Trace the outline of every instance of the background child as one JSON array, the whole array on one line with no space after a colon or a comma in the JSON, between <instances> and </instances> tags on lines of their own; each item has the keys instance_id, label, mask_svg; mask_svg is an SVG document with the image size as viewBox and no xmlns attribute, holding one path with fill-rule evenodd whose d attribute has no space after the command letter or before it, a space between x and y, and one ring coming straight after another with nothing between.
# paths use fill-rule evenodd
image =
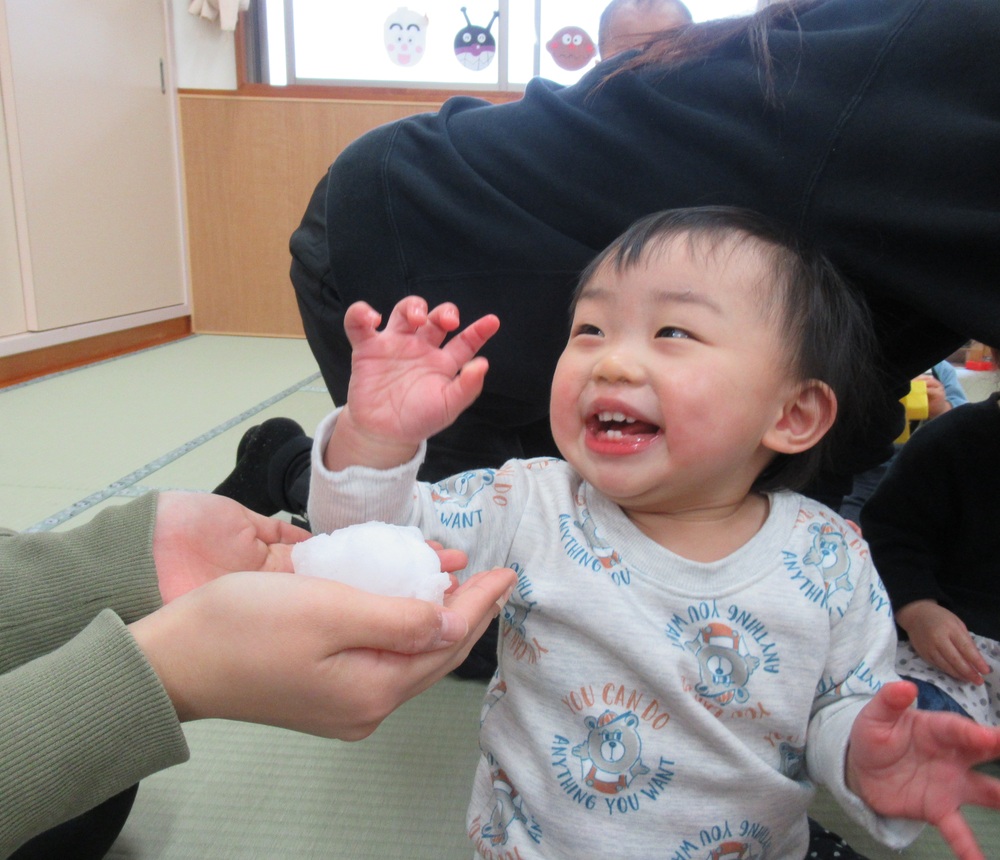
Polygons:
<instances>
[{"instance_id":1,"label":"background child","mask_svg":"<svg viewBox=\"0 0 1000 860\"><path fill-rule=\"evenodd\" d=\"M409 298L398 304L381 332L379 315L364 303L351 306L344 321L354 352L348 403L318 428L309 515L318 531L372 519L420 525L426 535L466 550L472 569L503 563L518 571L518 584L505 609L498 669L483 706L480 761L468 817L468 834L483 857L704 856L739 845L747 857L804 858L809 840L806 812L816 782L824 782L849 812L887 843L900 847L915 835L916 825L882 815L934 820L964 857L980 856L957 808L961 802L1000 803L986 782L965 782L965 768L1000 751L1000 736L959 717L911 710L913 687L893 682L895 638L889 607L864 545L834 512L787 489L810 479L842 399L862 396L870 335L863 307L823 260L798 255L755 216L735 209L670 211L638 222L585 270L574 302L570 336L554 374L550 406L553 435L566 460L510 461L501 468L470 471L432 485L414 482L425 439L455 419L481 391L487 363L474 355L499 326L490 315L458 332L457 308Z\"/></svg>"},{"instance_id":2,"label":"background child","mask_svg":"<svg viewBox=\"0 0 1000 860\"><path fill-rule=\"evenodd\" d=\"M950 361L944 360L934 365L928 372L915 378L927 387L928 414L922 422L911 421L909 429L911 433L931 420L969 401ZM903 443L895 443L892 448L892 454L886 461L854 476L851 492L843 498L837 509L841 516L856 523L860 523L862 508L888 469Z\"/></svg>"},{"instance_id":3,"label":"background child","mask_svg":"<svg viewBox=\"0 0 1000 860\"><path fill-rule=\"evenodd\" d=\"M624 51L641 47L659 32L666 29L692 23L693 19L688 7L680 0L612 0L603 11L600 19L598 37L598 52L600 60L606 60Z\"/></svg>"},{"instance_id":4,"label":"background child","mask_svg":"<svg viewBox=\"0 0 1000 860\"><path fill-rule=\"evenodd\" d=\"M959 406L922 427L904 445L862 511L862 527L894 607L896 622L909 639L899 644L897 670L918 683L920 707L960 711L987 725L1000 725L1000 599L998 564L1000 557L1000 499L995 488L1000 471L1000 393L981 402Z\"/></svg>"}]
</instances>

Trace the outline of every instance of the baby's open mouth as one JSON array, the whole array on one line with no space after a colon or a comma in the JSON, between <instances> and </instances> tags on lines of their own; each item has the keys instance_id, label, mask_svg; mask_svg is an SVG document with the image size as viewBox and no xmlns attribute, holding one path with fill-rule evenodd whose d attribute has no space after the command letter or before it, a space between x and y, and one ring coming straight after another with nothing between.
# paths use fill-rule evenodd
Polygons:
<instances>
[{"instance_id":1,"label":"baby's open mouth","mask_svg":"<svg viewBox=\"0 0 1000 860\"><path fill-rule=\"evenodd\" d=\"M621 439L626 437L656 435L660 429L657 425L632 417L616 411L601 411L592 416L587 423L588 430L598 437L610 440Z\"/></svg>"}]
</instances>

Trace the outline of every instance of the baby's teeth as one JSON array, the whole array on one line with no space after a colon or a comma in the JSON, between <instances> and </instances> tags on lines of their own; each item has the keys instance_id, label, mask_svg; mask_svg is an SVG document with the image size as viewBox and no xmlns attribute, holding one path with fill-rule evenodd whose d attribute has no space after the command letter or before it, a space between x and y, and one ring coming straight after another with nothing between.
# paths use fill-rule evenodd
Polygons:
<instances>
[{"instance_id":1,"label":"baby's teeth","mask_svg":"<svg viewBox=\"0 0 1000 860\"><path fill-rule=\"evenodd\" d=\"M605 422L613 421L619 423L624 422L630 424L635 422L635 419L627 416L623 413L619 412L602 412L598 414L598 420Z\"/></svg>"},{"instance_id":2,"label":"baby's teeth","mask_svg":"<svg viewBox=\"0 0 1000 860\"><path fill-rule=\"evenodd\" d=\"M622 438L623 434L620 430L611 429L606 432L606 437L610 439L618 439Z\"/></svg>"}]
</instances>

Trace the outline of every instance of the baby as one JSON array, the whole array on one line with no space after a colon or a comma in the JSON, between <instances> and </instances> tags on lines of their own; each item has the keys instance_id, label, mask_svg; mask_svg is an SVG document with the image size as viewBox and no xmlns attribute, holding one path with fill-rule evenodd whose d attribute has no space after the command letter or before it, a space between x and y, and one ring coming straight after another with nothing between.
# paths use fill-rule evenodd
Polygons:
<instances>
[{"instance_id":1,"label":"baby","mask_svg":"<svg viewBox=\"0 0 1000 860\"><path fill-rule=\"evenodd\" d=\"M836 513L796 492L819 465L840 405L862 396L871 338L866 309L823 259L799 253L754 214L723 207L664 212L639 221L585 270L573 302L570 335L551 384L551 430L565 460L535 459L465 473L432 485L415 482L425 439L444 428L479 395L487 366L477 352L500 324L488 315L459 332L458 309L409 297L398 304L381 332L379 315L364 303L351 306L344 321L354 350L348 402L319 426L314 447L310 518L317 531L373 519L419 526L425 536L467 551L471 570L502 564L516 569L520 580L504 611L499 664L482 710L481 756L468 815L468 833L481 857L706 857L739 844L744 857L803 858L809 841L806 811L817 783L824 783L854 817L890 846L903 847L919 829L905 818L933 820L958 851L975 842L957 808L963 802L1000 803L999 792L965 769L1000 752L1000 735L953 716L910 710L914 691L894 674L895 635L889 605L864 544Z\"/></svg>"}]
</instances>

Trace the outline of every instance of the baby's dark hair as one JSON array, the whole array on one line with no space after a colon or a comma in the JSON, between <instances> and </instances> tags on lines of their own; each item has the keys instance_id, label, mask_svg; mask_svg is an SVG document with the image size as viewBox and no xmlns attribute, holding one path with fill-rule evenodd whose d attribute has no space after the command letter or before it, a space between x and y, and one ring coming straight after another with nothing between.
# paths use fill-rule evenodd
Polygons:
<instances>
[{"instance_id":1,"label":"baby's dark hair","mask_svg":"<svg viewBox=\"0 0 1000 860\"><path fill-rule=\"evenodd\" d=\"M773 317L787 338L792 373L802 380L816 379L828 385L836 397L839 412L832 428L814 447L798 454L778 454L760 474L752 487L755 491L802 490L824 469L836 470L836 452L847 450L845 441L862 433L872 406L881 391L875 365L877 349L870 313L861 294L841 276L826 256L799 246L783 231L759 214L742 208L713 206L662 211L637 221L589 264L582 274L570 306L571 318L581 293L599 269L609 266L619 273L639 264L670 238L686 236L693 252L709 255L744 242L756 242L770 261L774 277L758 286L762 312Z\"/></svg>"}]
</instances>

